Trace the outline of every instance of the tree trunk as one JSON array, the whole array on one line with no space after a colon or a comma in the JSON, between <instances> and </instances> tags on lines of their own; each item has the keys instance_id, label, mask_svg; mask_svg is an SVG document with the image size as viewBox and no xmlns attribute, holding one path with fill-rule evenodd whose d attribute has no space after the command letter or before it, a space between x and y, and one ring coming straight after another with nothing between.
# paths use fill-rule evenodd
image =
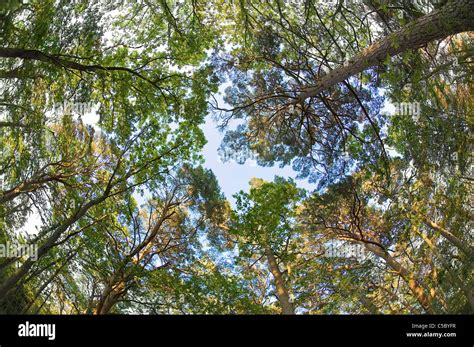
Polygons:
<instances>
[{"instance_id":1,"label":"tree trunk","mask_svg":"<svg viewBox=\"0 0 474 347\"><path fill-rule=\"evenodd\" d=\"M268 246L265 251L266 256L269 264L269 268L274 278L277 295L279 301L282 308L282 314L289 315L295 314L294 308L290 300L289 294L284 280L273 252Z\"/></svg>"},{"instance_id":2,"label":"tree trunk","mask_svg":"<svg viewBox=\"0 0 474 347\"><path fill-rule=\"evenodd\" d=\"M99 315L109 314L112 308L118 301L122 297L125 292L125 283L122 281L111 285L109 283L104 289L103 293L99 302L96 309L96 314Z\"/></svg>"},{"instance_id":3,"label":"tree trunk","mask_svg":"<svg viewBox=\"0 0 474 347\"><path fill-rule=\"evenodd\" d=\"M432 41L444 38L457 33L474 30L474 0L457 0L450 2L438 10L432 12L408 24L402 28L369 46L359 54L347 61L344 65L333 70L324 76L314 85L305 87L301 92L297 98L297 103L302 103L305 99L316 96L325 90L370 67L378 65L383 63L387 57L392 57L408 50L419 48Z\"/></svg>"},{"instance_id":4,"label":"tree trunk","mask_svg":"<svg viewBox=\"0 0 474 347\"><path fill-rule=\"evenodd\" d=\"M470 306L470 312L474 314L474 294L472 286L466 285L463 282L456 273L452 270L451 265L446 262L443 257L440 253L435 245L423 232L418 232L418 233L442 263L445 269L452 284L456 286L463 291L466 297L468 305Z\"/></svg>"},{"instance_id":5,"label":"tree trunk","mask_svg":"<svg viewBox=\"0 0 474 347\"><path fill-rule=\"evenodd\" d=\"M377 246L373 244L368 243L364 243L364 245L370 252L383 259L384 259L388 266L399 274L405 281L408 285L411 291L414 295L417 300L427 313L434 314L433 310L431 309L430 298L425 294L425 290L409 272L409 271L398 262L384 250Z\"/></svg>"},{"instance_id":6,"label":"tree trunk","mask_svg":"<svg viewBox=\"0 0 474 347\"><path fill-rule=\"evenodd\" d=\"M427 217L423 217L423 222L429 227L434 230L438 232L452 244L455 246L468 256L471 260L474 259L474 250L471 246L466 245L458 238L453 234L428 218Z\"/></svg>"},{"instance_id":7,"label":"tree trunk","mask_svg":"<svg viewBox=\"0 0 474 347\"><path fill-rule=\"evenodd\" d=\"M31 300L24 309L23 308L22 314L27 314L29 310L47 287L56 279L62 270L77 253L78 252L74 252L66 258L65 262L57 269L55 271L51 277L46 281L43 284L35 293L32 299Z\"/></svg>"},{"instance_id":8,"label":"tree trunk","mask_svg":"<svg viewBox=\"0 0 474 347\"><path fill-rule=\"evenodd\" d=\"M101 203L107 199L111 191L107 191L103 195L91 201L83 206L73 215L61 224L47 239L42 246L38 248L36 261L42 258L49 250L55 246L56 241L60 238L62 234L68 230L68 228L85 215L90 208ZM14 287L28 272L33 266L35 261L29 258L19 267L17 271L5 280L0 286L0 299L3 299Z\"/></svg>"}]
</instances>

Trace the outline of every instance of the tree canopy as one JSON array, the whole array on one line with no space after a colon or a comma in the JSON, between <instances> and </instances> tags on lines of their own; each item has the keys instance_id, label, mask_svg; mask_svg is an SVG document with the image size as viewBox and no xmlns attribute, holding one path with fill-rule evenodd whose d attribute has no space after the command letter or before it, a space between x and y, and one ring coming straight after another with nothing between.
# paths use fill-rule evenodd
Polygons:
<instances>
[{"instance_id":1,"label":"tree canopy","mask_svg":"<svg viewBox=\"0 0 474 347\"><path fill-rule=\"evenodd\" d=\"M57 314L149 313L154 314L417 314L474 313L473 155L473 77L474 3L469 0L425 1L420 2L373 0L323 2L312 0L301 1L151 0L127 1L7 0L0 4L0 313ZM206 166L202 150L207 141L202 125L211 116L225 135L218 154L225 160L255 159L260 166L289 166L298 174L297 179L276 176L272 182L256 177L231 198L223 193L217 176ZM315 183L313 191L300 188L300 179Z\"/></svg>"}]
</instances>

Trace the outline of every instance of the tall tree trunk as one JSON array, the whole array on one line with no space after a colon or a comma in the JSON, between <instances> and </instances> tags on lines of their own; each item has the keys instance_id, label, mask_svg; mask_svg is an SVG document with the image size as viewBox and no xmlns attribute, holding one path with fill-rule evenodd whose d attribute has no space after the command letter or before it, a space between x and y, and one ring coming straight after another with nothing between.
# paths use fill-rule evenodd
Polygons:
<instances>
[{"instance_id":1,"label":"tall tree trunk","mask_svg":"<svg viewBox=\"0 0 474 347\"><path fill-rule=\"evenodd\" d=\"M470 306L470 312L474 314L474 290L472 286L466 285L463 282L459 277L453 270L450 265L444 259L443 255L440 253L435 245L423 232L419 231L418 233L422 238L428 246L434 253L442 263L445 269L452 284L462 290L466 297L468 305Z\"/></svg>"},{"instance_id":2,"label":"tall tree trunk","mask_svg":"<svg viewBox=\"0 0 474 347\"><path fill-rule=\"evenodd\" d=\"M69 262L73 257L77 255L77 252L74 252L70 255L69 255L60 267L56 269L52 276L47 280L43 283L43 284L36 292L33 297L23 310L21 314L27 314L29 310L47 287L56 279L62 270Z\"/></svg>"},{"instance_id":3,"label":"tall tree trunk","mask_svg":"<svg viewBox=\"0 0 474 347\"><path fill-rule=\"evenodd\" d=\"M468 245L466 245L458 238L453 234L439 225L423 215L423 222L429 227L434 230L438 232L446 239L452 244L468 256L472 261L474 258L474 249Z\"/></svg>"},{"instance_id":4,"label":"tall tree trunk","mask_svg":"<svg viewBox=\"0 0 474 347\"><path fill-rule=\"evenodd\" d=\"M270 247L267 246L265 250L265 254L267 258L269 265L270 272L272 273L275 283L276 290L278 299L282 308L282 314L289 315L295 314L294 308L290 300L289 294L284 280L273 252Z\"/></svg>"},{"instance_id":5,"label":"tall tree trunk","mask_svg":"<svg viewBox=\"0 0 474 347\"><path fill-rule=\"evenodd\" d=\"M346 64L331 71L325 75L314 85L304 88L297 98L296 103L302 103L306 98L315 97L323 91L370 67L381 64L388 56L391 57L411 49L417 49L432 41L444 38L457 33L474 30L474 0L458 0L450 2L438 10L432 12L410 23L366 48L360 53L346 62Z\"/></svg>"},{"instance_id":6,"label":"tall tree trunk","mask_svg":"<svg viewBox=\"0 0 474 347\"><path fill-rule=\"evenodd\" d=\"M408 285L410 290L413 294L417 300L427 313L433 314L434 313L431 307L430 298L425 293L425 291L415 278L411 275L409 271L398 262L389 254L378 246L370 243L364 243L365 248L375 255L385 260L386 264L400 275Z\"/></svg>"},{"instance_id":7,"label":"tall tree trunk","mask_svg":"<svg viewBox=\"0 0 474 347\"><path fill-rule=\"evenodd\" d=\"M55 230L46 240L41 247L38 248L36 261L42 258L49 250L55 246L55 244L63 234L72 225L85 215L90 208L101 203L107 199L110 192L108 188L104 194L104 195L90 201L79 209L77 210L75 214L70 217L59 226ZM23 278L34 265L35 261L29 258L17 269L17 271L0 284L0 300L5 298L9 291L13 289L18 282Z\"/></svg>"},{"instance_id":8,"label":"tall tree trunk","mask_svg":"<svg viewBox=\"0 0 474 347\"><path fill-rule=\"evenodd\" d=\"M102 294L96 309L95 312L98 315L102 315L110 313L110 312L113 307L118 301L125 293L126 289L125 288L125 282L121 281L113 284L108 284L104 290Z\"/></svg>"}]
</instances>

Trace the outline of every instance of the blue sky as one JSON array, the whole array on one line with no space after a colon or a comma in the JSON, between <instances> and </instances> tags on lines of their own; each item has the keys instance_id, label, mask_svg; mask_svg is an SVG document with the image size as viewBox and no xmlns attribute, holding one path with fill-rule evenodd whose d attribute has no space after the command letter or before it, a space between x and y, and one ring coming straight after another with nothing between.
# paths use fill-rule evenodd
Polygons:
<instances>
[{"instance_id":1,"label":"blue sky","mask_svg":"<svg viewBox=\"0 0 474 347\"><path fill-rule=\"evenodd\" d=\"M213 171L218 180L222 190L233 205L235 200L231 196L241 190L247 191L249 186L249 182L252 177L261 178L268 181L272 181L275 176L279 176L296 178L297 173L289 167L281 168L277 167L264 167L258 166L254 160L247 160L245 164L241 165L233 161L224 162L219 158L218 149L222 141L224 134L217 129L217 123L213 120L211 115L207 115L206 122L202 127L208 142L204 148L203 153L205 160L205 166ZM296 180L298 186L310 190L314 189L315 185L310 184L305 180Z\"/></svg>"}]
</instances>

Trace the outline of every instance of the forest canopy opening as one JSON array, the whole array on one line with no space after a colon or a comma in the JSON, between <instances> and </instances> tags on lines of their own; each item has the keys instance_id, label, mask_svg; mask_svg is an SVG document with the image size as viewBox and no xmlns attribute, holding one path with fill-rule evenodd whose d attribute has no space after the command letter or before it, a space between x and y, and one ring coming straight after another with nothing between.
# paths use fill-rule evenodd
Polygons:
<instances>
[{"instance_id":1,"label":"forest canopy opening","mask_svg":"<svg viewBox=\"0 0 474 347\"><path fill-rule=\"evenodd\" d=\"M474 2L470 0L425 1L383 0L288 1L162 0L119 1L7 0L0 4L0 250L32 249L36 252L0 252L0 314L470 314L474 313L473 154L473 78ZM204 151L206 143L213 141L210 126L221 130L223 139L213 153ZM232 165L248 161L255 163L237 174ZM218 169L210 164L209 156L219 157L224 164ZM235 185L239 174L249 176L245 186Z\"/></svg>"}]
</instances>

